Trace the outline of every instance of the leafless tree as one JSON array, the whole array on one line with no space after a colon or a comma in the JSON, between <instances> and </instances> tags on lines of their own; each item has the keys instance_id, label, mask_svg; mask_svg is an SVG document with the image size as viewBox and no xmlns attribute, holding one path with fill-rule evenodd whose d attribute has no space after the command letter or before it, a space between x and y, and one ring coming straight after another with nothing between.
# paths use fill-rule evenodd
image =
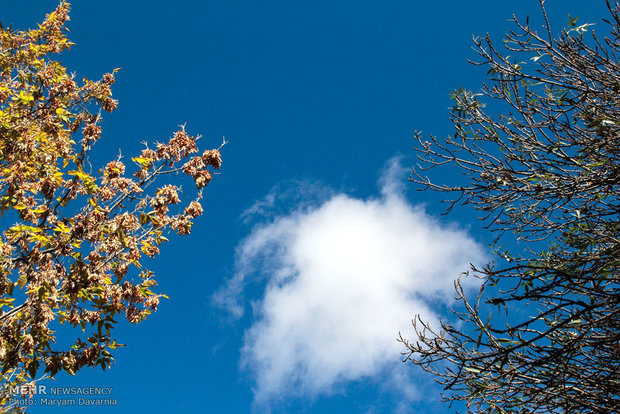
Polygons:
<instances>
[{"instance_id":1,"label":"leafless tree","mask_svg":"<svg viewBox=\"0 0 620 414\"><path fill-rule=\"evenodd\" d=\"M401 337L407 360L433 374L439 383L445 385L445 401L466 401L469 411L511 413L520 412L620 412L620 68L617 55L620 51L620 3L608 1L609 18L594 26L569 19L568 27L554 38L541 0L544 30L538 31L514 17L515 29L507 34L502 51L488 37L474 40L479 58L475 64L487 66L489 79L478 94L461 89L452 94L455 103L450 117L456 128L453 137L442 139L417 136L419 165L413 169L412 181L432 190L452 194L447 211L460 204L470 204L480 211L487 228L498 233L495 244L496 262L469 272L483 281L478 297L469 297L458 280L455 285L462 307L453 311L461 322L455 325L443 320L439 330L417 317L414 324L418 338L414 342ZM469 179L465 185L443 185L429 179L428 171L448 167L461 169Z\"/></svg>"}]
</instances>

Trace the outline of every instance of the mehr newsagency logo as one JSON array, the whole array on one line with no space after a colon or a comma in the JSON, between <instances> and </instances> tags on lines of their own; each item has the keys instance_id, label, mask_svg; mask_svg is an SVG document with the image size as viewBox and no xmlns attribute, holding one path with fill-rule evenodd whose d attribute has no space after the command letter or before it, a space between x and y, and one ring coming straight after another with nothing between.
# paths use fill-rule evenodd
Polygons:
<instances>
[{"instance_id":1,"label":"mehr newsagency logo","mask_svg":"<svg viewBox=\"0 0 620 414\"><path fill-rule=\"evenodd\" d=\"M118 401L111 397L112 393L112 387L51 387L44 385L23 385L21 386L11 387L10 391L14 397L9 400L9 405L20 406L114 406L118 405Z\"/></svg>"}]
</instances>

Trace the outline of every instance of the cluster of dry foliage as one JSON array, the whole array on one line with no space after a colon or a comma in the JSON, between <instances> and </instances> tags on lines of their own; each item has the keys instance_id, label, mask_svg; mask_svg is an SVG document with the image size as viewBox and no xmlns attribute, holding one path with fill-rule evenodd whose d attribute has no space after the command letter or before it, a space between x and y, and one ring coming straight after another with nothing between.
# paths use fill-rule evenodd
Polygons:
<instances>
[{"instance_id":1,"label":"cluster of dry foliage","mask_svg":"<svg viewBox=\"0 0 620 414\"><path fill-rule=\"evenodd\" d=\"M472 301L457 282L457 293L464 306L456 313L462 324L457 326L444 322L440 331L417 319L418 340L413 343L401 338L408 349L407 358L433 375L448 390L444 399L465 401L473 412L513 413L536 412L620 412L620 63L620 4L607 2L611 18L600 25L577 25L572 17L567 28L554 38L541 0L546 29L541 33L515 19L516 29L507 35L503 53L487 38L476 41L481 65L487 65L490 82L477 94L462 90L455 93L452 120L456 128L454 138L425 140L418 136L420 166L414 169L414 181L438 191L456 194L449 208L459 203L470 204L482 211L489 229L499 232L501 241L510 236L529 247L523 252L497 247L498 262L472 271L484 281L480 294ZM424 175L423 170L456 165L471 181L461 186L437 185Z\"/></svg>"},{"instance_id":2,"label":"cluster of dry foliage","mask_svg":"<svg viewBox=\"0 0 620 414\"><path fill-rule=\"evenodd\" d=\"M133 174L127 173L125 164L119 159L110 162L98 172L92 173L88 156L101 134L101 109L111 113L118 104L112 97L111 86L115 80L114 73L105 74L100 81L77 80L52 56L70 48L71 44L64 33L70 5L63 1L37 29L26 31L0 30L0 212L6 225L0 236L0 360L2 364L2 382L0 386L0 404L5 405L14 386L32 383L43 375L52 377L60 371L74 373L86 366L107 367L113 361L111 351L118 346L112 335L112 328L123 315L131 322L139 322L156 309L162 295L153 292L154 274L143 266L144 258L156 256L169 231L184 235L190 232L192 221L204 212L199 202L202 189L212 178L211 171L221 166L220 151L214 148L199 154L195 138L180 129L167 143L144 149L140 155L132 159ZM181 203L178 187L170 184L155 186L155 182L171 174L180 174L192 178L198 190L193 201ZM59 324L77 327L75 344L65 348L56 346L54 326Z\"/></svg>"}]
</instances>

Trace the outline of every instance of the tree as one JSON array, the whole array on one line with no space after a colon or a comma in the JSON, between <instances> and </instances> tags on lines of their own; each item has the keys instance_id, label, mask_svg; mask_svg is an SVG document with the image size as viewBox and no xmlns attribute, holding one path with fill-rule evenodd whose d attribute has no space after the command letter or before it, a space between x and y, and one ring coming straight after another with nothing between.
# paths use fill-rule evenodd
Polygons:
<instances>
[{"instance_id":1,"label":"tree","mask_svg":"<svg viewBox=\"0 0 620 414\"><path fill-rule=\"evenodd\" d=\"M132 323L140 322L156 309L162 295L152 290L156 284L153 272L145 267L145 258L155 257L170 230L182 235L190 233L193 220L204 212L199 202L202 190L212 178L212 170L221 166L220 149L212 149L199 154L195 139L181 128L168 142L145 148L133 161L133 176L126 173L126 167L120 158L107 163L99 172L92 172L89 156L101 134L101 109L110 113L118 106L111 93L116 71L105 74L100 81L76 81L58 61L53 60L54 55L69 49L72 44L64 33L70 5L63 0L36 30L17 31L7 28L0 31L0 211L6 226L0 237L0 360L2 364L1 405L6 405L16 386L31 385L42 376L52 377L62 370L72 374L86 366L108 367L113 361L112 351L118 346L111 331L122 314ZM181 203L178 186L159 182L178 173L192 180L198 190L185 189L189 200ZM62 324L74 327L77 339L70 347L57 346L55 330ZM28 394L31 388L21 386L20 391Z\"/></svg>"},{"instance_id":2,"label":"tree","mask_svg":"<svg viewBox=\"0 0 620 414\"><path fill-rule=\"evenodd\" d=\"M497 262L480 268L472 267L470 274L480 278L482 287L474 299L456 281L456 292L462 307L453 311L460 321L457 325L442 321L440 330L417 317L414 324L418 340L400 339L406 347L405 359L433 374L436 380L445 387L444 401L466 401L468 409L477 412L601 412L620 412L620 66L616 58L620 50L620 3L607 3L611 17L595 30L569 16L569 25L554 39L542 1L540 1L546 29L541 33L514 17L516 28L506 36L504 53L487 37L475 40L480 65L488 66L489 81L478 94L461 89L455 92L451 119L455 127L454 136L443 140L432 136L430 143L417 134L418 167L414 167L412 180L428 189L453 194L447 212L459 204L469 204L481 212L487 228L499 235L494 244ZM424 171L444 166L460 169L469 180L463 185L435 184ZM511 248L500 246L508 240Z\"/></svg>"}]
</instances>

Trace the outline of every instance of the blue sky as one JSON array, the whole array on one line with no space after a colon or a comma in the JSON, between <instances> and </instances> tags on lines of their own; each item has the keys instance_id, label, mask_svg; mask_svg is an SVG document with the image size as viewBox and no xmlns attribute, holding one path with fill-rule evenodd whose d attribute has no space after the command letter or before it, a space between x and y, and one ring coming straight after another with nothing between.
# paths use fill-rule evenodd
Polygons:
<instances>
[{"instance_id":1,"label":"blue sky","mask_svg":"<svg viewBox=\"0 0 620 414\"><path fill-rule=\"evenodd\" d=\"M488 33L500 44L512 14L533 16L532 25L542 25L537 1L251 1L75 1L71 10L70 39L77 44L60 60L80 77L95 78L120 66L113 92L120 109L104 117L102 137L91 160L100 165L120 153L129 158L142 148L141 141L164 141L182 123L191 134L202 134L202 147L217 147L226 136L222 169L205 191L205 214L194 227L191 237L174 238L150 266L157 273L160 290L170 296L153 316L140 325L121 324L117 330L118 341L128 345L116 353L116 363L110 371L84 370L74 378L60 374L52 385L113 387L114 408L89 408L86 412L302 412L435 413L455 411L439 403L439 391L428 376L400 362L402 347L396 341L399 330L412 339L409 323L416 312L433 319L445 315L452 299L452 281L472 261L487 261L486 245L490 240L468 208L443 217L439 195L414 191L406 169L414 163L412 135L415 130L442 135L451 133L449 91L461 87L478 90L487 70L470 65L472 36ZM5 27L31 28L56 6L56 0L2 1L0 19ZM547 0L547 8L558 31L570 14L585 22L598 22L605 16L604 1ZM31 412L77 412L76 408L34 407ZM454 174L436 178L454 181Z\"/></svg>"}]
</instances>

